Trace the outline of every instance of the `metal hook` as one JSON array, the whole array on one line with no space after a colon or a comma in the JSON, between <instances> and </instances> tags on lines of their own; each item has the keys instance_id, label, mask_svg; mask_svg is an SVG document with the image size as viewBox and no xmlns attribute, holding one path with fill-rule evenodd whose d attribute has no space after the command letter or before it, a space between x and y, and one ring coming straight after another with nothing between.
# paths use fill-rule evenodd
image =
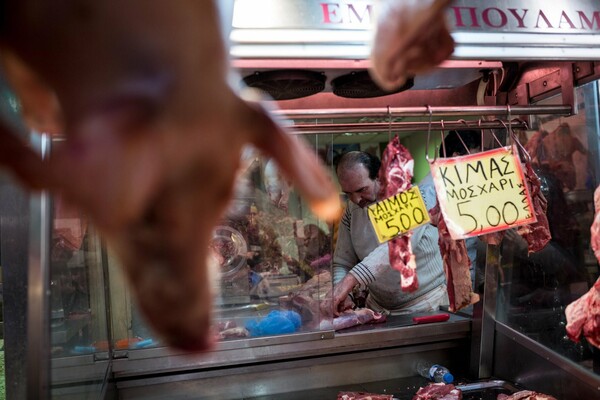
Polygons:
<instances>
[{"instance_id":1,"label":"metal hook","mask_svg":"<svg viewBox=\"0 0 600 400\"><path fill-rule=\"evenodd\" d=\"M429 114L429 118L427 134L425 149L425 157L428 162L430 162L429 155L429 147L431 130L432 122L432 117L433 113L430 105L427 105L427 111ZM435 161L435 157L434 155L434 159Z\"/></svg>"},{"instance_id":2,"label":"metal hook","mask_svg":"<svg viewBox=\"0 0 600 400\"><path fill-rule=\"evenodd\" d=\"M391 131L391 126L392 122L390 106L388 104L387 108L388 118L388 142L391 142L392 138Z\"/></svg>"},{"instance_id":3,"label":"metal hook","mask_svg":"<svg viewBox=\"0 0 600 400\"><path fill-rule=\"evenodd\" d=\"M504 146L497 137L494 132L493 129L490 129L490 133L491 132L494 139L500 147L504 147ZM502 121L499 119L494 119L493 122L498 122L504 126L506 129L506 124Z\"/></svg>"},{"instance_id":4,"label":"metal hook","mask_svg":"<svg viewBox=\"0 0 600 400\"><path fill-rule=\"evenodd\" d=\"M456 130L456 135L457 133L458 138L464 147L467 153L468 154L470 155L471 154L469 149L468 147L460 135L458 130ZM459 119L458 122L460 122L464 124L468 129L469 127L469 125L467 121L463 119Z\"/></svg>"},{"instance_id":5,"label":"metal hook","mask_svg":"<svg viewBox=\"0 0 600 400\"><path fill-rule=\"evenodd\" d=\"M445 128L444 121L442 120L440 121L441 125L441 132L440 130L441 136L441 145L443 153L444 158L446 158L447 157L445 144L444 137L444 132Z\"/></svg>"},{"instance_id":6,"label":"metal hook","mask_svg":"<svg viewBox=\"0 0 600 400\"><path fill-rule=\"evenodd\" d=\"M482 122L480 118L478 121L478 126L480 130L481 136L481 152L485 151L484 150L484 130L481 126L481 124Z\"/></svg>"},{"instance_id":7,"label":"metal hook","mask_svg":"<svg viewBox=\"0 0 600 400\"><path fill-rule=\"evenodd\" d=\"M524 124L525 125L525 129L529 129L526 121L523 121L518 118L513 119L515 120L509 120L509 127L511 132L511 136L518 149L520 150L520 153L526 163L530 163L531 161L531 157L530 155L523 145L521 144L516 135L512 129L512 125L513 121L516 121Z\"/></svg>"}]
</instances>

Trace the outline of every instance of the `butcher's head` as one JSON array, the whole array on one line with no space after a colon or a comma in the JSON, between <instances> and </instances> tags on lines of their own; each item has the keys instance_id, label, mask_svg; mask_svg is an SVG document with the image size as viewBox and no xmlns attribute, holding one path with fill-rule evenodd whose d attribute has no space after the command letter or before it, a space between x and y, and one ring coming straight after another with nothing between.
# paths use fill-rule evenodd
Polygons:
<instances>
[{"instance_id":1,"label":"butcher's head","mask_svg":"<svg viewBox=\"0 0 600 400\"><path fill-rule=\"evenodd\" d=\"M363 208L377 201L377 195L381 186L377 177L381 164L380 160L376 157L368 153L359 151L354 151L343 154L339 159L336 170L338 178L342 191L348 196L349 200Z\"/></svg>"}]
</instances>

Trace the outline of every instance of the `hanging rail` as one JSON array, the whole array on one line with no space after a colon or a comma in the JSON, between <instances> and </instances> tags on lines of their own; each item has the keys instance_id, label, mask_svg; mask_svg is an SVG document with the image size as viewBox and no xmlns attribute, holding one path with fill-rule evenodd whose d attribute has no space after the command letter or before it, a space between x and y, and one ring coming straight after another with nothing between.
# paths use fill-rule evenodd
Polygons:
<instances>
[{"instance_id":1,"label":"hanging rail","mask_svg":"<svg viewBox=\"0 0 600 400\"><path fill-rule=\"evenodd\" d=\"M509 125L509 121L504 122L499 120L489 121L480 120L470 121L458 120L460 121L443 121L443 128L441 121L432 121L431 124L427 121L417 122L408 122L354 123L332 124L302 124L290 125L294 132L298 134L319 134L342 133L367 133L395 131L428 131L429 127L433 130L460 130L471 129L475 130L488 129L506 129ZM523 121L515 119L510 122L511 129L527 129L527 124Z\"/></svg>"},{"instance_id":2,"label":"hanging rail","mask_svg":"<svg viewBox=\"0 0 600 400\"><path fill-rule=\"evenodd\" d=\"M536 106L501 106L437 107L400 107L394 108L390 107L368 108L312 109L276 110L272 112L276 115L292 119L317 119L321 118L326 119L360 117L380 117L384 118L400 116L407 117L428 117L432 113L435 117L462 116L500 116L509 114L513 116L524 115L544 115L548 114L568 116L572 114L572 107L569 105L540 105Z\"/></svg>"}]
</instances>

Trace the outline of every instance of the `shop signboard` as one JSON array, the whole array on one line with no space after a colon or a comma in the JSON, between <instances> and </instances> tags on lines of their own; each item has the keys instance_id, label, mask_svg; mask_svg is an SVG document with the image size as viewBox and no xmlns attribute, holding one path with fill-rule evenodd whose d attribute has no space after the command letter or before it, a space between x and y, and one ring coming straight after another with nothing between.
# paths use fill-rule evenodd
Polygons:
<instances>
[{"instance_id":1,"label":"shop signboard","mask_svg":"<svg viewBox=\"0 0 600 400\"><path fill-rule=\"evenodd\" d=\"M456 44L452 59L469 59L487 57L498 59L512 58L543 59L593 59L600 50L600 44L594 36L600 34L600 2L593 0L505 0L499 1L455 0L447 7L446 18ZM266 54L284 44L294 46L298 56L313 57L328 55L332 58L368 58L371 38L381 0L235 0L231 36L235 51L241 51L242 55L252 56L251 47L256 52L254 56L269 56L276 57L282 54ZM336 46L346 50L324 52L321 46ZM246 52L238 46L247 46ZM531 51L522 52L525 47ZM289 48L288 53L295 54Z\"/></svg>"}]
</instances>

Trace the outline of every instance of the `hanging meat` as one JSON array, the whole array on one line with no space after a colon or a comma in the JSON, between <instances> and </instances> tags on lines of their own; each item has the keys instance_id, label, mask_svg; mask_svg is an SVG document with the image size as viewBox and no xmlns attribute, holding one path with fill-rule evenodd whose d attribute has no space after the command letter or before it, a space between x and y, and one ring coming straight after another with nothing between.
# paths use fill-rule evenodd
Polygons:
<instances>
[{"instance_id":1,"label":"hanging meat","mask_svg":"<svg viewBox=\"0 0 600 400\"><path fill-rule=\"evenodd\" d=\"M396 135L388 144L382 156L382 162L378 178L381 185L380 189L379 198L387 198L410 189L414 164L413 158L409 152L400 142ZM408 232L400 236L396 236L388 242L390 265L401 273L401 287L403 291L411 292L418 289L418 283L415 257L412 251L410 239L412 233Z\"/></svg>"},{"instance_id":2,"label":"hanging meat","mask_svg":"<svg viewBox=\"0 0 600 400\"><path fill-rule=\"evenodd\" d=\"M312 154L272 119L255 95L230 88L228 53L222 37L217 1L180 0L175 2L132 0L116 8L113 2L68 0L57 2L26 0L0 4L1 15L11 15L0 23L0 58L5 76L17 94L25 121L37 131L63 135L66 139L44 160L21 139L30 134L5 116L0 119L0 164L10 170L28 189L49 190L81 209L100 230L119 257L146 320L168 345L190 350L202 350L210 346L211 292L207 260L212 231L230 200L243 146L252 144L274 159L285 176L304 194L317 214L326 219L339 215L339 197L331 181Z\"/></svg>"},{"instance_id":3,"label":"hanging meat","mask_svg":"<svg viewBox=\"0 0 600 400\"><path fill-rule=\"evenodd\" d=\"M430 218L432 224L437 226L439 235L438 241L445 271L449 301L449 311L455 312L479 301L479 295L473 292L470 270L471 266L471 261L468 256L466 244L465 240L453 240L448 229L440 210L438 201L435 207L429 210Z\"/></svg>"},{"instance_id":4,"label":"hanging meat","mask_svg":"<svg viewBox=\"0 0 600 400\"><path fill-rule=\"evenodd\" d=\"M550 229L546 213L547 211L547 201L541 191L541 183L539 178L534 171L530 162L525 162L525 180L529 187L534 211L537 221L531 224L519 226L517 232L528 244L528 249L529 253L536 252L544 248L551 239Z\"/></svg>"},{"instance_id":5,"label":"hanging meat","mask_svg":"<svg viewBox=\"0 0 600 400\"><path fill-rule=\"evenodd\" d=\"M587 293L567 306L565 310L567 321L566 331L569 338L576 343L579 342L582 333L589 343L600 349L600 277L598 279ZM595 191L594 196L595 216L591 228L591 246L598 261L600 262L600 185Z\"/></svg>"},{"instance_id":6,"label":"hanging meat","mask_svg":"<svg viewBox=\"0 0 600 400\"><path fill-rule=\"evenodd\" d=\"M408 78L427 71L438 65L448 58L454 52L454 42L448 29L444 13L451 0L386 0L379 3L377 24L371 52L371 75L376 83L383 89L391 91L402 86Z\"/></svg>"}]
</instances>

